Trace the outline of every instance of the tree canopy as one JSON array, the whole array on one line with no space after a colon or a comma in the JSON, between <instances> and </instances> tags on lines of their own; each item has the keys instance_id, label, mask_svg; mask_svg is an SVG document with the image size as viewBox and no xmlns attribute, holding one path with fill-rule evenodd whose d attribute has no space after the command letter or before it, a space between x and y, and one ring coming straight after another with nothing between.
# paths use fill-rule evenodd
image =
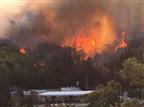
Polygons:
<instances>
[{"instance_id":1,"label":"tree canopy","mask_svg":"<svg viewBox=\"0 0 144 107\"><path fill-rule=\"evenodd\" d=\"M135 86L144 88L144 64L140 62L135 58L130 58L126 60L125 60L123 64L123 68L120 73L121 73L121 76L124 80L129 82L131 84L129 85L134 85Z\"/></svg>"}]
</instances>

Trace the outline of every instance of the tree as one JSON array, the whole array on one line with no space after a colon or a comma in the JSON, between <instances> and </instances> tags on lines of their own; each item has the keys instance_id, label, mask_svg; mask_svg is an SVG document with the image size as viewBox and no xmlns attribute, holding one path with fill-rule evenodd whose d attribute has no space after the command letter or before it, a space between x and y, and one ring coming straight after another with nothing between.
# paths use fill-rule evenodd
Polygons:
<instances>
[{"instance_id":1,"label":"tree","mask_svg":"<svg viewBox=\"0 0 144 107\"><path fill-rule=\"evenodd\" d=\"M32 97L30 96L24 96L26 97L19 96L15 96L11 98L11 103L17 107L33 107Z\"/></svg>"},{"instance_id":2,"label":"tree","mask_svg":"<svg viewBox=\"0 0 144 107\"><path fill-rule=\"evenodd\" d=\"M121 88L121 85L118 83L114 81L109 81L106 86L102 85L99 85L96 89L96 91L89 95L88 98L88 99L90 103L89 107L109 107L114 106L117 104L115 103L119 101L118 95L119 96Z\"/></svg>"},{"instance_id":3,"label":"tree","mask_svg":"<svg viewBox=\"0 0 144 107\"><path fill-rule=\"evenodd\" d=\"M122 79L129 82L130 85L138 87L144 88L144 64L140 62L135 58L130 58L126 60L125 60L123 64L123 68L120 72Z\"/></svg>"},{"instance_id":4,"label":"tree","mask_svg":"<svg viewBox=\"0 0 144 107\"><path fill-rule=\"evenodd\" d=\"M0 64L0 106L7 107L9 104L10 97L9 86L10 86L9 79L9 70L5 64Z\"/></svg>"},{"instance_id":5,"label":"tree","mask_svg":"<svg viewBox=\"0 0 144 107\"><path fill-rule=\"evenodd\" d=\"M143 105L139 103L141 102L137 99L134 98L129 100L124 101L121 105L121 107L143 107Z\"/></svg>"}]
</instances>

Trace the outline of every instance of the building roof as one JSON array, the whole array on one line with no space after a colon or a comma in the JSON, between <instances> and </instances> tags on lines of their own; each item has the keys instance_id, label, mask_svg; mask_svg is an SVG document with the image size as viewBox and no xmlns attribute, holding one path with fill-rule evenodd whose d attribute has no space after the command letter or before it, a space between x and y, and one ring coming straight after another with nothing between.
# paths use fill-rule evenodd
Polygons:
<instances>
[{"instance_id":1,"label":"building roof","mask_svg":"<svg viewBox=\"0 0 144 107\"><path fill-rule=\"evenodd\" d=\"M87 91L53 91L49 92L39 93L40 96L80 96L92 93L94 91L89 91L91 90Z\"/></svg>"}]
</instances>

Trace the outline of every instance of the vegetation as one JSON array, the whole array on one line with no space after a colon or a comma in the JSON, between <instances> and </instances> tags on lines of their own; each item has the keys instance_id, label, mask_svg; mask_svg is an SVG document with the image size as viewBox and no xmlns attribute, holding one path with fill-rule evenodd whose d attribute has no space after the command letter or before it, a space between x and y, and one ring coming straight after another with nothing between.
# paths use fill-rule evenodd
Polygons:
<instances>
[{"instance_id":1,"label":"vegetation","mask_svg":"<svg viewBox=\"0 0 144 107\"><path fill-rule=\"evenodd\" d=\"M140 62L135 58L130 58L126 60L125 60L123 64L123 70L120 71L122 72L120 72L123 79L124 80L129 82L131 86L132 85L135 85L133 86L144 88L144 64Z\"/></svg>"},{"instance_id":2,"label":"vegetation","mask_svg":"<svg viewBox=\"0 0 144 107\"><path fill-rule=\"evenodd\" d=\"M82 60L83 52L78 52L72 48L61 47L56 45L50 45L44 44L39 46L36 50L29 48L26 49L26 54L19 54L19 47L15 46L15 45L8 42L0 41L0 106L5 107L9 105L11 101L10 95L10 91L15 87L23 90L32 89L57 88L67 86L75 86L77 81L79 82L78 86L82 89L92 88L93 90L96 86L96 92L89 96L88 97L90 103L90 107L105 107L120 106L121 102L122 107L126 107L128 103L134 103L129 101L120 102L119 95L125 91L128 91L128 96L132 98L132 97L136 97L139 99L141 99L142 88L144 88L144 76L143 45L143 41L136 44L130 41L127 49L120 49L114 54L100 54L102 55L97 54L93 59L89 58L86 60ZM25 99L24 100L25 103L28 104L29 100ZM18 104L20 104L18 100Z\"/></svg>"},{"instance_id":3,"label":"vegetation","mask_svg":"<svg viewBox=\"0 0 144 107\"><path fill-rule=\"evenodd\" d=\"M136 99L135 98L133 99L124 101L121 105L121 107L143 107L142 103L141 105L140 102Z\"/></svg>"},{"instance_id":4,"label":"vegetation","mask_svg":"<svg viewBox=\"0 0 144 107\"><path fill-rule=\"evenodd\" d=\"M144 76L144 64L140 62L135 58L128 58L128 59L124 61L122 71L121 69L120 75L121 73L121 78L129 84L131 84L127 86L129 87L125 87L125 85L122 86L118 83L114 81L109 81L106 86L102 85L97 86L96 91L97 92L92 93L89 97L90 107L118 107L116 106L125 107L142 107L144 106L143 102L140 101L140 99L135 99L131 97L135 97L140 98L144 95L140 95L142 94L142 89L139 88L143 88ZM125 91L123 90L127 89L128 93L131 98L129 100L125 100L121 102L120 97L120 91Z\"/></svg>"},{"instance_id":5,"label":"vegetation","mask_svg":"<svg viewBox=\"0 0 144 107\"><path fill-rule=\"evenodd\" d=\"M89 107L110 107L118 105L115 103L118 102L119 102L119 98L121 87L122 86L118 83L114 81L109 81L106 86L100 85L96 88L96 92L92 93L89 97L89 99L88 99L90 103Z\"/></svg>"}]
</instances>

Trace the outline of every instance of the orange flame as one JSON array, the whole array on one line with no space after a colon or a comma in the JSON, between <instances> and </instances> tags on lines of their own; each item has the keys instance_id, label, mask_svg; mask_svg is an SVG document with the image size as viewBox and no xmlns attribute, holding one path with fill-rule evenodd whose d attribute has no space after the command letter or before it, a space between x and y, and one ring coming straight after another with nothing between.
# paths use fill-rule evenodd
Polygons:
<instances>
[{"instance_id":1,"label":"orange flame","mask_svg":"<svg viewBox=\"0 0 144 107\"><path fill-rule=\"evenodd\" d=\"M126 48L127 47L126 36L126 32L122 32L121 37L120 44L114 49L117 50L119 48Z\"/></svg>"},{"instance_id":2,"label":"orange flame","mask_svg":"<svg viewBox=\"0 0 144 107\"><path fill-rule=\"evenodd\" d=\"M73 47L78 51L83 50L86 54L85 60L86 59L89 57L93 57L96 53L101 53L105 50L106 50L108 45L112 45L112 43L116 40L116 36L114 32L110 21L108 17L104 16L98 21L100 22L94 23L94 25L90 28L76 34L75 36L71 38L67 38L64 42L64 46L68 46Z\"/></svg>"},{"instance_id":3,"label":"orange flame","mask_svg":"<svg viewBox=\"0 0 144 107\"><path fill-rule=\"evenodd\" d=\"M23 47L19 49L19 53L23 55L27 54L26 53L26 49L27 48Z\"/></svg>"}]
</instances>

